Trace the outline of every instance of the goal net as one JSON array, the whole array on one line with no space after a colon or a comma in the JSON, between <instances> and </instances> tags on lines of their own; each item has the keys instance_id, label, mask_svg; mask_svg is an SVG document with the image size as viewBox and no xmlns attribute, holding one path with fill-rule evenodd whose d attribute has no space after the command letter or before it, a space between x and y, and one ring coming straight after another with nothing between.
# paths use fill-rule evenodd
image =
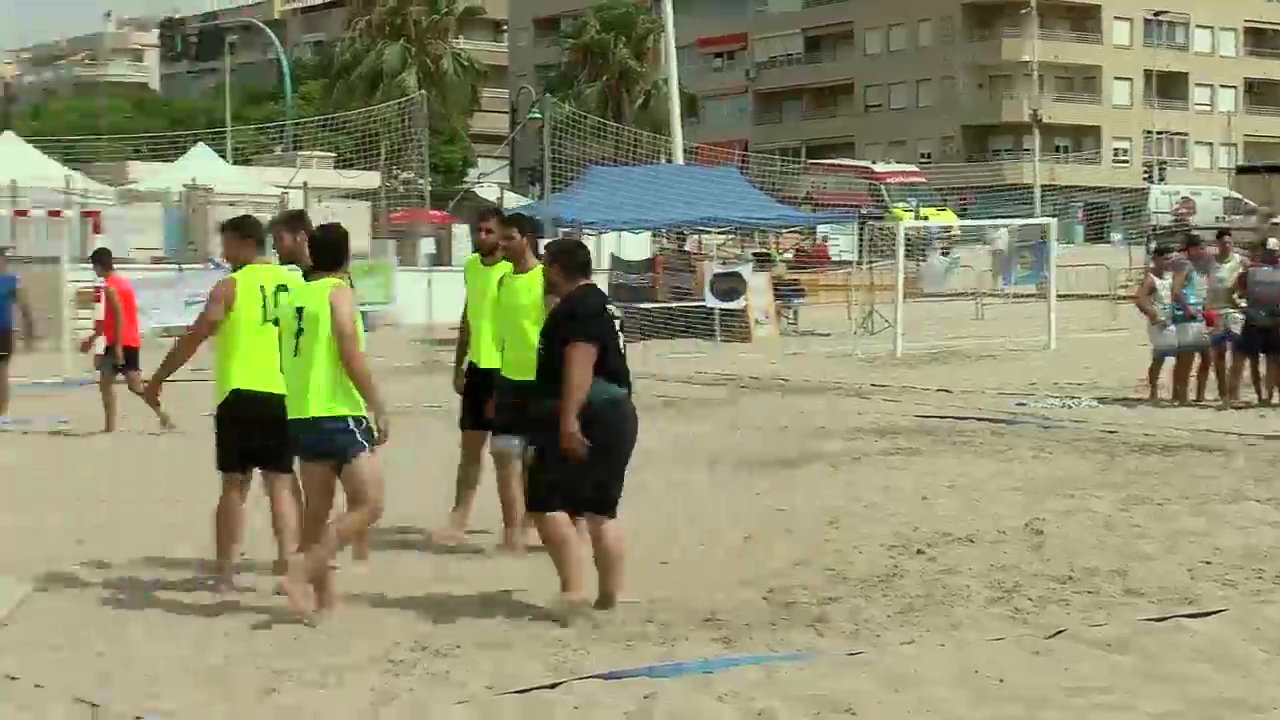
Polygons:
<instances>
[{"instance_id":1,"label":"goal net","mask_svg":"<svg viewBox=\"0 0 1280 720\"><path fill-rule=\"evenodd\" d=\"M47 376L85 373L88 363L66 355L73 339L88 331L94 321L93 276L85 258L95 247L108 246L117 258L118 271L136 285L141 321L147 329L182 327L191 308L184 298L199 297L203 288L185 286L210 274L186 272L220 260L217 228L224 219L248 213L265 220L285 208L306 209L315 223L342 222L351 234L353 256L379 262L418 265L427 255L426 233L429 182L424 97L417 95L359 110L281 122L164 133L111 136L26 137L21 140L67 168L67 178L55 187L24 185L19 179L0 187L0 248L29 288L39 337L38 350L57 362L19 359L14 372ZM149 297L170 304L178 307L153 307ZM23 178L22 168L13 168L12 177ZM234 168L217 169L228 160Z\"/></svg>"}]
</instances>

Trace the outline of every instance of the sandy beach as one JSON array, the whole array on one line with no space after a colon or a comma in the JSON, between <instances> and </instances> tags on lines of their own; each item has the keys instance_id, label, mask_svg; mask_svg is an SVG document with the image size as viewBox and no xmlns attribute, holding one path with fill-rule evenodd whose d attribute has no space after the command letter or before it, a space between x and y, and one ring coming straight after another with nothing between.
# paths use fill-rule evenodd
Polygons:
<instances>
[{"instance_id":1,"label":"sandy beach","mask_svg":"<svg viewBox=\"0 0 1280 720\"><path fill-rule=\"evenodd\" d=\"M457 456L456 408L440 354L401 331L380 330L369 336L382 386L400 407L386 455L388 503L368 569L339 571L345 606L331 622L315 630L286 622L268 571L273 547L263 497L250 501L242 581L257 588L219 603L204 586L218 484L212 461L212 389L194 373L164 393L181 431L160 436L142 403L122 396L121 432L103 437L94 388L19 390L13 415L66 415L76 434L0 434L0 574L29 578L38 587L0 630L0 718L291 718L688 720L828 718L1234 718L1280 716L1280 608L1280 486L1275 477L1280 416L1273 410L1150 407L1133 402L1147 355L1138 321L1125 311L1112 332L1065 334L1057 352L1020 352L980 343L967 350L885 357L881 337L853 347L834 338L694 349L645 344L633 353L642 428L621 512L630 538L629 601L616 613L567 630L546 619L556 584L545 554L513 559L491 553L499 524L491 471L487 470L469 553L429 547L423 534L446 517ZM505 691L596 671L705 657L794 651L815 653L804 660L679 678L573 682L556 689L504 696ZM1060 395L1097 397L1101 408L1020 408L1017 400ZM37 378L48 364L39 357L17 357L14 373ZM1215 616L1154 622L1142 618L1225 608ZM1033 311L996 309L988 321L1013 324ZM154 368L161 345L144 349L143 366Z\"/></svg>"}]
</instances>

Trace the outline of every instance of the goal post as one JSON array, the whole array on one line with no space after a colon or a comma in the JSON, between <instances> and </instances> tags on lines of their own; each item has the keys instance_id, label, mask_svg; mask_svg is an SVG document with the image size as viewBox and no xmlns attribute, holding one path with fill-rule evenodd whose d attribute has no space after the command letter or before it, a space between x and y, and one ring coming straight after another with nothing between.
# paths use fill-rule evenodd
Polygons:
<instances>
[{"instance_id":1,"label":"goal post","mask_svg":"<svg viewBox=\"0 0 1280 720\"><path fill-rule=\"evenodd\" d=\"M870 242L869 258L892 256L894 268L893 355L899 357L916 345L924 348L1002 343L1011 346L1038 346L1054 351L1058 345L1058 220L1050 217L936 221L907 220L866 224L866 234ZM892 237L892 248L882 247Z\"/></svg>"}]
</instances>

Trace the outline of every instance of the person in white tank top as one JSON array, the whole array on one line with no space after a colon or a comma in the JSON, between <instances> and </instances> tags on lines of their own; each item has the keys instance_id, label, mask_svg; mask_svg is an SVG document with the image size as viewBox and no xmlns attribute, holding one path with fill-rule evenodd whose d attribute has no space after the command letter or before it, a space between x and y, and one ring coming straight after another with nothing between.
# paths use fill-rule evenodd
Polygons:
<instances>
[{"instance_id":1,"label":"person in white tank top","mask_svg":"<svg viewBox=\"0 0 1280 720\"><path fill-rule=\"evenodd\" d=\"M1147 321L1152 350L1147 375L1150 402L1159 401L1159 380L1166 359L1177 354L1178 347L1177 334L1172 322L1172 310L1173 304L1172 283L1173 277L1169 267L1173 249L1166 245L1158 245L1153 249L1150 267L1136 293L1134 304Z\"/></svg>"},{"instance_id":2,"label":"person in white tank top","mask_svg":"<svg viewBox=\"0 0 1280 720\"><path fill-rule=\"evenodd\" d=\"M1205 307L1218 314L1218 322L1211 335L1212 351L1212 366L1218 389L1220 400L1225 402L1231 395L1229 365L1229 356L1238 352L1236 345L1245 319L1235 291L1237 279L1247 266L1247 260L1235 250L1231 230L1223 229L1216 233L1214 263L1208 277L1208 286Z\"/></svg>"}]
</instances>

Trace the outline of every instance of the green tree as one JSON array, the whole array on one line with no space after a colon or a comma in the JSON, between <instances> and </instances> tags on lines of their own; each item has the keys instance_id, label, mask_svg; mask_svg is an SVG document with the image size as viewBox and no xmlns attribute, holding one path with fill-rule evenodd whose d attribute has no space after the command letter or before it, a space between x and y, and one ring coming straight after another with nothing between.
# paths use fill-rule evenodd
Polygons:
<instances>
[{"instance_id":1,"label":"green tree","mask_svg":"<svg viewBox=\"0 0 1280 720\"><path fill-rule=\"evenodd\" d=\"M466 132L471 115L479 105L479 93L487 69L475 56L455 43L465 22L485 15L485 8L464 0L356 0L346 33L334 50L329 96L342 107L369 105L423 92L427 98L432 183L434 187L460 187L476 159Z\"/></svg>"},{"instance_id":2,"label":"green tree","mask_svg":"<svg viewBox=\"0 0 1280 720\"><path fill-rule=\"evenodd\" d=\"M660 134L669 134L666 79L653 70L661 65L661 42L664 30L661 18L653 14L648 5L629 0L605 0L591 7L561 35L559 42L565 60L549 83L549 91L558 99L582 111L616 123ZM697 97L681 89L686 115L696 111Z\"/></svg>"}]
</instances>

